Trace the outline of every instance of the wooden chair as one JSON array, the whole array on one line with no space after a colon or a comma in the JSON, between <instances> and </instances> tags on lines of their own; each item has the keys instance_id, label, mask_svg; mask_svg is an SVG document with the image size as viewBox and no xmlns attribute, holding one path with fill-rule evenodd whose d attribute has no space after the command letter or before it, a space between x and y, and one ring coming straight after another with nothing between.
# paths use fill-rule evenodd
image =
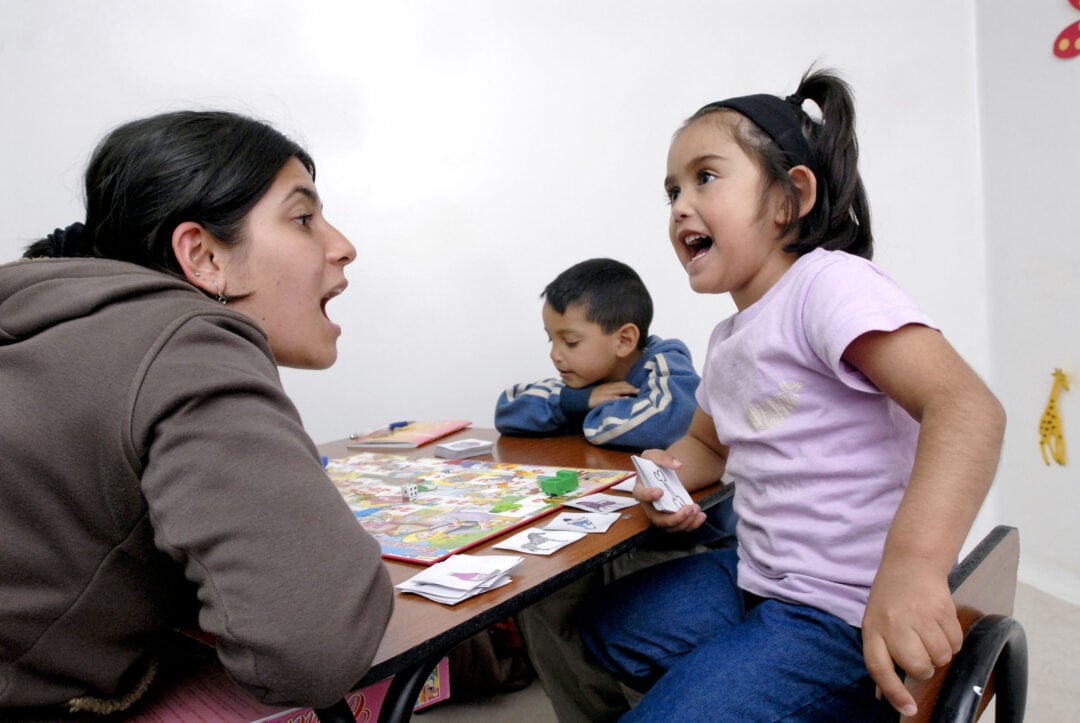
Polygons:
<instances>
[{"instance_id":1,"label":"wooden chair","mask_svg":"<svg viewBox=\"0 0 1080 723\"><path fill-rule=\"evenodd\" d=\"M1023 720L1027 688L1027 645L1023 628L1012 616L1014 606L1019 556L1019 534L1016 528L998 525L954 569L948 578L964 634L963 648L947 667L938 670L929 681L906 679L905 684L914 697L919 709L917 716L899 718L904 723L930 721L967 722L977 720L992 698L996 696L995 719L997 723L1019 722Z\"/></svg>"}]
</instances>

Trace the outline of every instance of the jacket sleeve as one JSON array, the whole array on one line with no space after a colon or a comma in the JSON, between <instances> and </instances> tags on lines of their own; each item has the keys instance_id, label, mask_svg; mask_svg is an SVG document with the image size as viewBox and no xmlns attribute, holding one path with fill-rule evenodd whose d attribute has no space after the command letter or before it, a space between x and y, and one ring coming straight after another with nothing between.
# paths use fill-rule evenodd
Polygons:
<instances>
[{"instance_id":1,"label":"jacket sleeve","mask_svg":"<svg viewBox=\"0 0 1080 723\"><path fill-rule=\"evenodd\" d=\"M495 416L495 427L502 434L533 434L547 432L564 431L571 427L577 432L588 409L588 398L592 388L578 389L567 387L563 381L552 378L533 383L525 383L514 385L501 393L496 405Z\"/></svg>"},{"instance_id":2,"label":"jacket sleeve","mask_svg":"<svg viewBox=\"0 0 1080 723\"><path fill-rule=\"evenodd\" d=\"M275 705L327 706L351 689L368 670L392 611L393 589L376 541L362 529L324 471L316 448L305 432L298 414L283 390L265 338L252 324L224 314L190 318L165 334L145 361L131 419L130 439L133 464L143 465L142 488L149 507L157 547L183 567L184 574L197 588L200 628L216 636L218 657L234 679L260 702Z\"/></svg>"},{"instance_id":3,"label":"jacket sleeve","mask_svg":"<svg viewBox=\"0 0 1080 723\"><path fill-rule=\"evenodd\" d=\"M638 385L638 396L617 399L600 405L589 412L584 423L584 432L587 439L595 445L612 445L636 449L665 448L683 436L688 429L697 405L695 395L700 378L694 369L688 352L681 344L661 350L645 363L646 380Z\"/></svg>"}]
</instances>

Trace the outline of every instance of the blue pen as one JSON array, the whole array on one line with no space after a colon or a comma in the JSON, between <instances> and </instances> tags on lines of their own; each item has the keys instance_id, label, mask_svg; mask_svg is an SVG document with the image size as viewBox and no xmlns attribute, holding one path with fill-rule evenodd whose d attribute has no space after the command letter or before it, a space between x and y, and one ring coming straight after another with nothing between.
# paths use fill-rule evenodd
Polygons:
<instances>
[{"instance_id":1,"label":"blue pen","mask_svg":"<svg viewBox=\"0 0 1080 723\"><path fill-rule=\"evenodd\" d=\"M397 422L392 422L388 425L388 429L391 433L398 429L406 427L412 422L408 421L399 421Z\"/></svg>"}]
</instances>

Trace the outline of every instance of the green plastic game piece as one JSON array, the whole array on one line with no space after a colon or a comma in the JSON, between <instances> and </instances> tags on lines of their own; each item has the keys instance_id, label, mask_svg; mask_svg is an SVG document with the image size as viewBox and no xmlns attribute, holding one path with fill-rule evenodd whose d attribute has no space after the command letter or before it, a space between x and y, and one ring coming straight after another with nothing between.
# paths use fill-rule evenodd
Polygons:
<instances>
[{"instance_id":1,"label":"green plastic game piece","mask_svg":"<svg viewBox=\"0 0 1080 723\"><path fill-rule=\"evenodd\" d=\"M579 478L577 472L570 470L558 470L555 477L541 477L539 480L540 487L543 493L548 496L559 496L564 495L578 488L579 484Z\"/></svg>"}]
</instances>

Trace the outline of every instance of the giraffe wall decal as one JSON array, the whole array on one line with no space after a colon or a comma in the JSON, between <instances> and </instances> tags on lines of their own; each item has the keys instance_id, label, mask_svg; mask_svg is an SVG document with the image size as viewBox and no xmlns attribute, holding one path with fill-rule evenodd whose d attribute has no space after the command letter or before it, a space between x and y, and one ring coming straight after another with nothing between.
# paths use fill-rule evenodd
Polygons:
<instances>
[{"instance_id":1,"label":"giraffe wall decal","mask_svg":"<svg viewBox=\"0 0 1080 723\"><path fill-rule=\"evenodd\" d=\"M1061 419L1058 409L1058 396L1061 389L1069 390L1068 380L1064 372L1059 368L1053 371L1054 383L1048 401L1040 421L1040 450L1045 463L1049 466L1051 458L1060 465L1066 465L1066 443L1063 435Z\"/></svg>"}]
</instances>

